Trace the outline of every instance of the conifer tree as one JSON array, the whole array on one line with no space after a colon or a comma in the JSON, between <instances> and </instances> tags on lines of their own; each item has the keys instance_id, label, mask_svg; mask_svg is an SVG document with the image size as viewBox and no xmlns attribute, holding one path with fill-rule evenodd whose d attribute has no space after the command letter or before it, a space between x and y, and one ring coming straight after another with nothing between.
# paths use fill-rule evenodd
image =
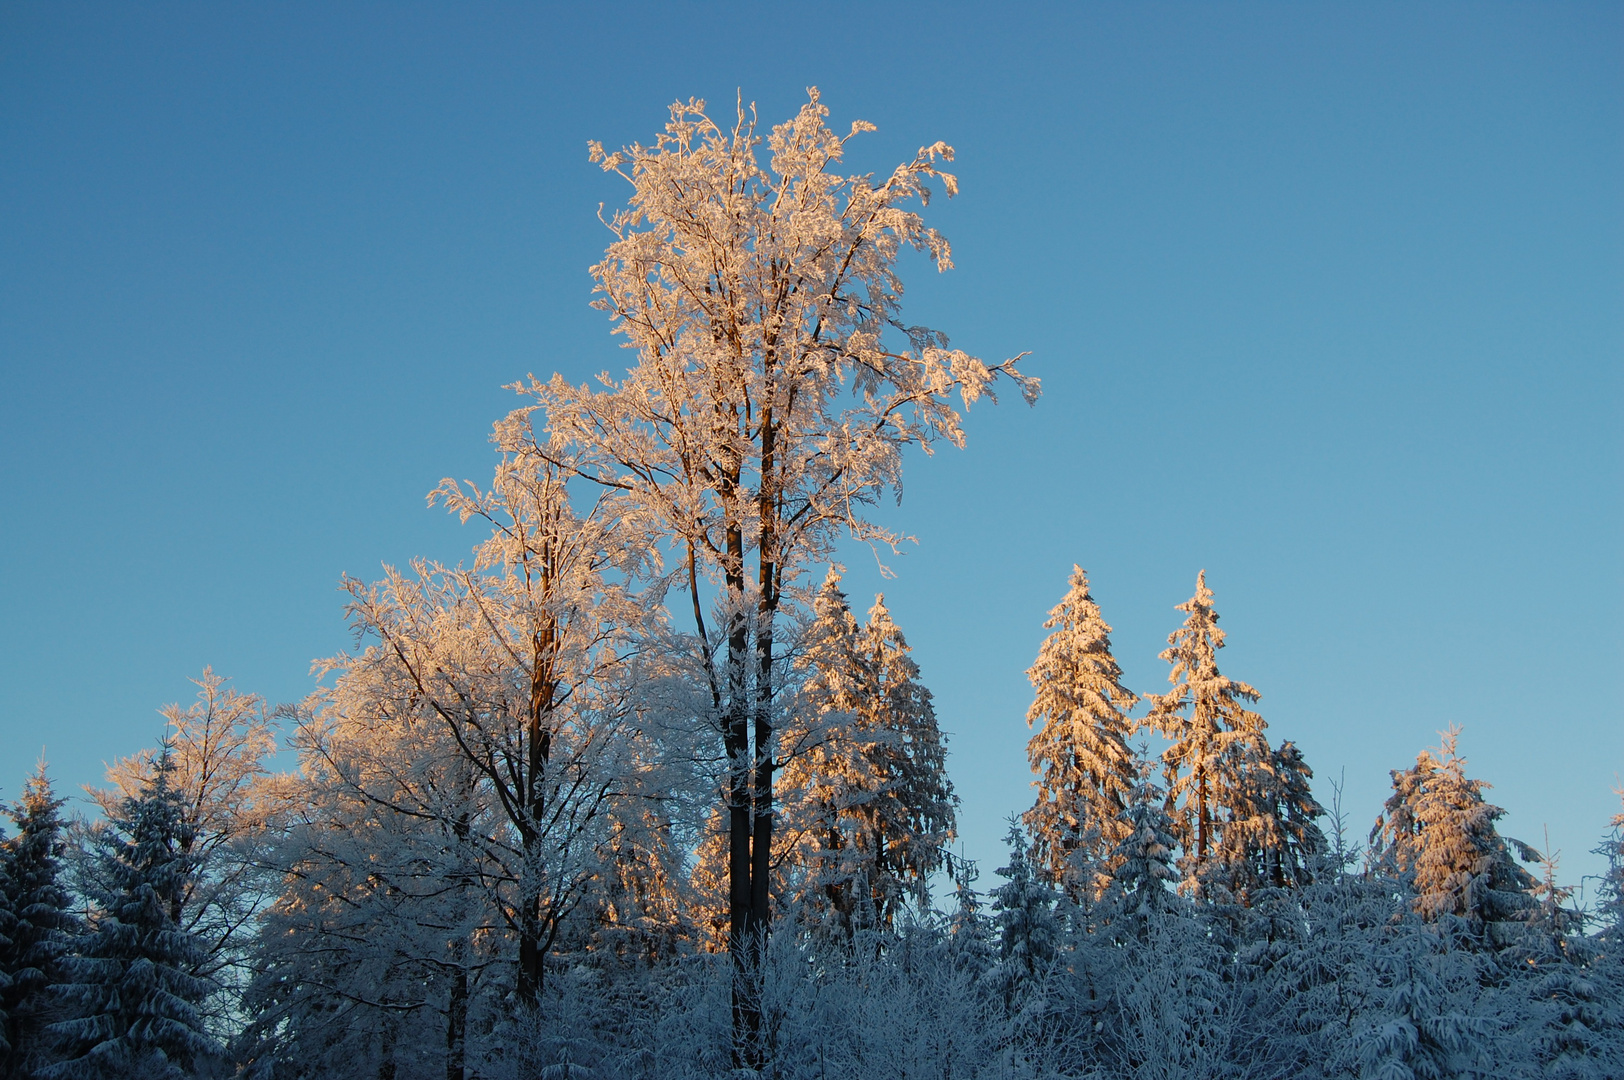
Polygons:
<instances>
[{"instance_id":1,"label":"conifer tree","mask_svg":"<svg viewBox=\"0 0 1624 1080\"><path fill-rule=\"evenodd\" d=\"M184 708L173 702L159 711L168 723L164 737L172 767L169 782L181 806L184 850L192 864L174 917L202 949L195 973L216 987L204 1011L215 1028L234 1026L237 1002L248 975L246 958L256 918L272 901L279 881L268 869L263 844L271 806L268 760L277 750L270 711L260 695L239 693L209 667L204 669L194 702ZM123 798L137 797L154 776L155 751L147 749L114 762L107 770L108 787L88 791L106 816L116 814Z\"/></svg>"},{"instance_id":2,"label":"conifer tree","mask_svg":"<svg viewBox=\"0 0 1624 1080\"><path fill-rule=\"evenodd\" d=\"M1599 1054L1602 1075L1624 1075L1624 812L1611 818L1611 831L1594 853L1604 856L1607 864L1598 892L1595 916L1599 929L1593 940L1597 946L1585 973L1589 977L1595 999L1605 1004L1603 1015L1607 1037Z\"/></svg>"},{"instance_id":3,"label":"conifer tree","mask_svg":"<svg viewBox=\"0 0 1624 1080\"><path fill-rule=\"evenodd\" d=\"M19 832L4 843L4 896L0 901L9 917L0 931L6 940L0 946L0 972L7 984L0 991L0 1008L5 1014L5 1033L16 1075L27 1076L46 1061L49 1045L44 1030L52 1015L50 985L60 974L60 964L79 929L68 891L58 880L64 846L59 811L65 800L55 797L42 761L26 784L20 801L6 812Z\"/></svg>"},{"instance_id":4,"label":"conifer tree","mask_svg":"<svg viewBox=\"0 0 1624 1080\"><path fill-rule=\"evenodd\" d=\"M1142 942L1147 940L1151 923L1168 908L1174 898L1166 886L1179 878L1174 863L1177 841L1173 833L1173 824L1162 803L1162 792L1150 777L1150 763L1137 764L1138 780L1121 815L1125 834L1113 852L1111 881L1106 896L1107 919L1118 925L1122 933Z\"/></svg>"},{"instance_id":5,"label":"conifer tree","mask_svg":"<svg viewBox=\"0 0 1624 1080\"><path fill-rule=\"evenodd\" d=\"M1261 852L1264 862L1265 880L1277 888L1302 887L1312 882L1315 863L1328 852L1327 840L1318 823L1326 812L1314 797L1309 786L1313 774L1294 742L1286 741L1273 753L1271 773L1262 778L1267 781L1272 780L1270 818L1277 825L1279 843Z\"/></svg>"},{"instance_id":6,"label":"conifer tree","mask_svg":"<svg viewBox=\"0 0 1624 1080\"><path fill-rule=\"evenodd\" d=\"M796 710L779 737L784 760L779 772L777 800L783 820L781 863L798 878L789 888L811 924L825 924L849 937L856 928L859 892L868 892L867 852L859 849L857 810L877 795L883 782L872 756L874 698L878 681L863 641L863 633L840 586L840 574L832 565L813 602L813 615L797 665L805 674ZM723 854L719 842L709 840L700 868L715 889L722 876L705 869Z\"/></svg>"},{"instance_id":7,"label":"conifer tree","mask_svg":"<svg viewBox=\"0 0 1624 1080\"><path fill-rule=\"evenodd\" d=\"M954 970L965 972L976 978L981 977L994 964L994 954L989 941L987 919L983 911L985 901L974 885L980 874L976 862L960 857L951 858L947 869L954 884L953 909L947 920L948 944Z\"/></svg>"},{"instance_id":8,"label":"conifer tree","mask_svg":"<svg viewBox=\"0 0 1624 1080\"><path fill-rule=\"evenodd\" d=\"M1244 902L1249 892L1264 883L1261 865L1286 844L1270 803L1279 787L1262 717L1244 706L1259 700L1255 688L1220 674L1215 655L1225 642L1202 570L1194 597L1176 609L1188 613L1184 625L1168 637L1169 647L1159 655L1171 664L1171 692L1151 696L1152 708L1142 723L1173 741L1162 756L1175 834L1183 849L1184 887L1193 892L1231 897Z\"/></svg>"},{"instance_id":9,"label":"conifer tree","mask_svg":"<svg viewBox=\"0 0 1624 1080\"><path fill-rule=\"evenodd\" d=\"M1046 973L1059 954L1062 944L1062 928L1053 910L1059 895L1042 880L1026 855L1031 843L1013 818L1005 840L1009 848L1009 864L996 870L1005 881L991 891L993 918L998 933L999 961L989 976L1009 1007L1014 1007L1021 992Z\"/></svg>"},{"instance_id":10,"label":"conifer tree","mask_svg":"<svg viewBox=\"0 0 1624 1080\"><path fill-rule=\"evenodd\" d=\"M1125 742L1134 725L1126 713L1139 699L1121 684L1121 670L1111 653L1110 631L1089 591L1087 573L1074 565L1067 593L1043 625L1051 631L1027 674L1036 692L1026 720L1035 730L1028 743L1028 759L1036 776L1036 802L1022 817L1033 842L1033 857L1051 883L1078 900L1085 889L1097 894L1109 878L1111 853L1125 840L1129 826L1122 815L1138 779L1135 758ZM1079 880L1076 863L1081 858L1097 867L1092 880Z\"/></svg>"},{"instance_id":11,"label":"conifer tree","mask_svg":"<svg viewBox=\"0 0 1624 1080\"><path fill-rule=\"evenodd\" d=\"M1356 1040L1363 1067L1362 1076L1436 1078L1485 1075L1480 1069L1490 1063L1488 1047L1489 1024L1459 1008L1450 991L1451 975L1458 977L1466 968L1453 963L1440 938L1410 918L1395 928L1374 951L1368 963L1369 974L1378 980L1377 1001Z\"/></svg>"},{"instance_id":12,"label":"conifer tree","mask_svg":"<svg viewBox=\"0 0 1624 1080\"><path fill-rule=\"evenodd\" d=\"M817 920L824 911L848 936L857 929L890 928L904 900L925 901L928 875L941 866L954 831L956 798L946 774L944 747L929 692L922 684L905 639L879 596L864 627L858 628L832 569L817 597L802 666L808 671L800 720L784 729L782 745L791 753L780 772L780 802L785 806L786 836L795 842L795 858L802 872L801 897Z\"/></svg>"},{"instance_id":13,"label":"conifer tree","mask_svg":"<svg viewBox=\"0 0 1624 1080\"><path fill-rule=\"evenodd\" d=\"M1596 918L1601 936L1615 952L1624 950L1624 811L1611 818L1611 830L1601 844L1592 852L1603 857L1607 863L1598 892Z\"/></svg>"},{"instance_id":14,"label":"conifer tree","mask_svg":"<svg viewBox=\"0 0 1624 1080\"><path fill-rule=\"evenodd\" d=\"M12 942L11 936L16 919L12 898L14 890L10 856L4 830L0 828L0 962L0 1001L0 1053L4 1060L10 1060L12 1045L9 1038L10 1017L4 1003L10 994L13 983L10 971L9 953Z\"/></svg>"},{"instance_id":15,"label":"conifer tree","mask_svg":"<svg viewBox=\"0 0 1624 1080\"><path fill-rule=\"evenodd\" d=\"M928 899L927 877L943 864L947 846L955 836L957 798L947 774L944 741L937 723L930 691L919 680L920 671L902 634L884 604L883 596L877 596L864 629L863 641L876 682L873 741L868 755L881 782L877 798L870 800L865 814L875 863L873 902L881 925L890 928L899 906L906 898L923 905Z\"/></svg>"},{"instance_id":16,"label":"conifer tree","mask_svg":"<svg viewBox=\"0 0 1624 1080\"><path fill-rule=\"evenodd\" d=\"M197 1064L217 1054L217 1047L204 1032L199 1006L210 990L209 982L190 973L199 959L199 945L175 920L194 864L185 851L187 838L181 801L172 783L173 763L166 744L156 760L153 777L137 797L127 797L99 839L100 872L107 884L93 890L94 915L89 936L75 955L64 960L66 980L55 987L67 1016L49 1027L60 1043L60 1059L38 1072L46 1080L181 1080L192 1075Z\"/></svg>"},{"instance_id":17,"label":"conifer tree","mask_svg":"<svg viewBox=\"0 0 1624 1080\"><path fill-rule=\"evenodd\" d=\"M1393 790L1370 836L1375 851L1398 872L1413 874L1414 911L1429 923L1450 915L1463 920L1474 935L1496 946L1508 945L1535 905L1533 877L1515 862L1507 842L1494 827L1505 811L1483 800L1482 792L1489 784L1465 776L1466 761L1457 752L1458 727L1444 733L1440 759L1424 749L1411 769L1392 772ZM1513 840L1525 856L1532 850Z\"/></svg>"},{"instance_id":18,"label":"conifer tree","mask_svg":"<svg viewBox=\"0 0 1624 1080\"><path fill-rule=\"evenodd\" d=\"M1571 906L1573 889L1557 885L1558 853L1549 850L1549 836L1540 859L1542 874L1537 890L1539 905L1531 914L1516 970L1525 977L1512 985L1527 995L1517 1003L1526 1011L1519 1026L1535 1064L1545 1076L1571 1078L1603 1077L1601 1058L1612 1027L1608 997L1588 968L1594 959L1594 944L1581 935L1583 915Z\"/></svg>"}]
</instances>

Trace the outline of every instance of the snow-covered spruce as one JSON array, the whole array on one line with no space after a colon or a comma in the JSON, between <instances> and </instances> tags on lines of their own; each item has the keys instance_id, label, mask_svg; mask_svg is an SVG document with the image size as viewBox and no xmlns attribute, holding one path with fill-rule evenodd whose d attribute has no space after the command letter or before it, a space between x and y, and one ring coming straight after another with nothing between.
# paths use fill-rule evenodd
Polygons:
<instances>
[{"instance_id":1,"label":"snow-covered spruce","mask_svg":"<svg viewBox=\"0 0 1624 1080\"><path fill-rule=\"evenodd\" d=\"M1183 626L1168 637L1169 648L1159 655L1171 665L1169 692L1150 696L1151 709L1142 722L1172 741L1162 757L1177 838L1182 848L1183 887L1192 894L1243 903L1259 888L1301 884L1313 856L1324 848L1324 839L1314 820L1322 813L1303 782L1311 775L1295 753L1280 758L1269 747L1263 717L1245 707L1260 697L1251 685L1228 678L1219 671L1215 655L1225 644L1203 570L1193 597L1176 608L1188 614Z\"/></svg>"},{"instance_id":2,"label":"snow-covered spruce","mask_svg":"<svg viewBox=\"0 0 1624 1080\"><path fill-rule=\"evenodd\" d=\"M806 634L807 644L797 663L806 676L795 714L787 721L780 743L784 756L777 794L784 822L785 897L810 922L828 927L849 941L857 931L893 928L904 903L926 903L929 875L943 865L946 849L954 835L956 799L945 769L945 750L931 701L902 634L880 596L859 628L839 588L839 576L832 568L814 603L815 619Z\"/></svg>"},{"instance_id":3,"label":"snow-covered spruce","mask_svg":"<svg viewBox=\"0 0 1624 1080\"><path fill-rule=\"evenodd\" d=\"M1502 948L1520 941L1522 928L1535 908L1536 880L1514 860L1511 844L1531 858L1527 845L1500 836L1494 824L1505 812L1482 798L1486 782L1465 776L1466 761L1457 751L1459 729L1451 728L1444 735L1439 757L1424 749L1410 769L1392 772L1393 790L1370 835L1375 853L1397 873L1410 874L1415 893L1414 910L1425 922L1449 918L1460 920L1469 936L1489 947Z\"/></svg>"},{"instance_id":4,"label":"snow-covered spruce","mask_svg":"<svg viewBox=\"0 0 1624 1080\"><path fill-rule=\"evenodd\" d=\"M17 834L0 845L0 1011L3 1015L5 1052L14 1072L25 1077L51 1060L52 1042L45 1030L56 1012L50 985L62 977L62 961L82 929L72 910L72 900L61 879L65 839L59 811L65 801L55 796L43 762L26 782L20 800L5 812L17 827Z\"/></svg>"},{"instance_id":5,"label":"snow-covered spruce","mask_svg":"<svg viewBox=\"0 0 1624 1080\"><path fill-rule=\"evenodd\" d=\"M135 796L126 797L98 836L97 852L102 885L91 890L92 916L88 937L62 963L64 978L52 988L63 1016L47 1028L56 1043L53 1063L36 1070L41 1080L186 1080L198 1066L220 1056L221 1048L207 1035L200 1006L211 990L210 982L194 973L202 956L202 945L177 921L196 863L187 850L192 838L178 790L172 784L174 764L166 745L155 756L151 777Z\"/></svg>"},{"instance_id":6,"label":"snow-covered spruce","mask_svg":"<svg viewBox=\"0 0 1624 1080\"><path fill-rule=\"evenodd\" d=\"M1090 593L1086 572L1074 565L1067 593L1043 624L1050 632L1027 674L1036 692L1026 720L1034 730L1026 750L1035 776L1036 800L1022 819L1033 845L1032 856L1051 883L1075 899L1102 891L1113 870L1112 852L1126 839L1128 825L1122 816L1138 778L1135 759L1126 742L1136 726L1127 714L1139 699L1121 683L1121 670L1111 652L1110 631Z\"/></svg>"}]
</instances>

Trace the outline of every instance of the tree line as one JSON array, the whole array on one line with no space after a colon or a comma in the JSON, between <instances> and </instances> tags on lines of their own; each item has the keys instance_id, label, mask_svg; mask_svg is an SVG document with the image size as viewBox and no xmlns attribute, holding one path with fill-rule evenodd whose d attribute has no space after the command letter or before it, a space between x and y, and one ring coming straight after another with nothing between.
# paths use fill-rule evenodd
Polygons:
<instances>
[{"instance_id":1,"label":"tree line","mask_svg":"<svg viewBox=\"0 0 1624 1080\"><path fill-rule=\"evenodd\" d=\"M1610 1076L1624 1059L1624 849L1615 818L1599 906L1577 911L1550 858L1495 831L1501 812L1466 773L1454 732L1393 777L1393 793L1364 845L1313 798L1310 769L1292 742L1270 745L1255 689L1218 671L1224 637L1203 572L1169 643L1170 689L1144 700L1126 688L1085 573L1075 570L1030 675L1034 805L1012 823L1000 884L980 893L976 867L952 854L958 810L930 692L882 596L861 616L843 592L834 545L852 535L884 550L905 540L868 517L880 498L898 493L906 448L964 443L961 411L1007 382L1033 403L1039 386L1011 360L989 365L901 318L898 258L910 248L946 270L952 250L919 214L935 186L955 193L951 147L928 145L884 179L834 172L861 123L836 136L815 93L794 118L761 134L749 109L718 126L698 101L676 104L655 144L590 155L631 189L594 276L597 300L635 359L627 375L584 386L532 378L515 386L525 403L494 426L499 463L488 486L446 479L428 498L483 533L469 564L417 563L344 584L357 646L318 665L318 689L278 709L206 670L195 703L167 708L163 742L110 768L97 819L65 819L42 765L25 787L0 859L0 992L7 1077L479 1078L694 1076ZM298 755L296 770L276 771L277 736Z\"/></svg>"}]
</instances>

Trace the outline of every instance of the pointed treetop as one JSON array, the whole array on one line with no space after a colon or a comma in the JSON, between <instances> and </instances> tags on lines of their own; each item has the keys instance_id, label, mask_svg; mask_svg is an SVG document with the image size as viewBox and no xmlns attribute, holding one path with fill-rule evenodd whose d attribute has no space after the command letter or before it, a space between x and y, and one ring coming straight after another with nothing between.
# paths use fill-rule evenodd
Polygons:
<instances>
[{"instance_id":1,"label":"pointed treetop","mask_svg":"<svg viewBox=\"0 0 1624 1080\"><path fill-rule=\"evenodd\" d=\"M1086 570L1074 563L1068 582L1068 592L1061 602L1052 609L1043 625L1047 630L1063 626L1074 627L1090 617L1099 618L1099 610L1090 593L1089 581ZM1105 632L1110 632L1110 626L1104 626Z\"/></svg>"},{"instance_id":2,"label":"pointed treetop","mask_svg":"<svg viewBox=\"0 0 1624 1080\"><path fill-rule=\"evenodd\" d=\"M1224 647L1226 633L1218 627L1219 615L1213 608L1214 594L1205 581L1204 568L1198 574L1196 591L1192 598L1174 607L1188 616L1180 629L1168 636L1169 647L1158 656L1174 665L1168 681L1177 684L1192 676L1218 676L1215 652Z\"/></svg>"}]
</instances>

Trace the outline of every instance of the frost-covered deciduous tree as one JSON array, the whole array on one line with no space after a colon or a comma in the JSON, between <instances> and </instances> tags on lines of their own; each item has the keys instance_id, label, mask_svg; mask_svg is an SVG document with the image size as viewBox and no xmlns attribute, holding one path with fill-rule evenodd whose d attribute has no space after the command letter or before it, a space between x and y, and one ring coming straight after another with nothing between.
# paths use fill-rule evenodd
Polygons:
<instances>
[{"instance_id":1,"label":"frost-covered deciduous tree","mask_svg":"<svg viewBox=\"0 0 1624 1080\"><path fill-rule=\"evenodd\" d=\"M657 142L610 153L593 143L592 158L631 184L630 205L607 219L615 238L593 271L600 299L637 361L624 380L603 376L601 389L535 381L522 388L545 413L549 432L592 453L570 467L619 495L617 514L638 528L670 541L695 618L696 646L729 762L727 783L730 940L748 953L768 928L774 834L774 733L782 679L780 617L810 563L824 560L844 532L886 545L899 539L866 518L866 507L899 482L903 447L963 442L961 419L949 396L970 405L1006 375L1032 400L1038 387L1009 361L992 366L948 345L944 334L902 322L896 262L903 249L918 248L945 270L950 264L948 243L907 204L928 199L933 178L953 193L957 181L937 167L951 148L933 143L881 181L837 173L848 138L873 126L859 122L843 137L828 127L816 92L797 116L763 136L742 105L730 126L715 123L698 100L676 105ZM713 637L704 615L715 587L721 619Z\"/></svg>"},{"instance_id":2,"label":"frost-covered deciduous tree","mask_svg":"<svg viewBox=\"0 0 1624 1080\"><path fill-rule=\"evenodd\" d=\"M53 987L64 1016L48 1028L58 1043L57 1060L37 1071L45 1080L189 1080L198 1064L217 1058L221 1049L206 1033L201 1006L212 986L197 974L203 947L179 922L195 865L181 792L171 783L174 767L166 746L153 759L152 777L135 796L125 798L105 827L96 833L102 885L92 889L90 934L63 963L64 979Z\"/></svg>"},{"instance_id":3,"label":"frost-covered deciduous tree","mask_svg":"<svg viewBox=\"0 0 1624 1080\"><path fill-rule=\"evenodd\" d=\"M580 903L600 866L613 806L624 806L617 841L626 845L644 824L659 827L659 815L646 813L672 794L672 775L655 749L661 719L641 709L634 697L641 668L635 661L636 639L654 615L628 591L625 576L643 557L635 534L597 505L578 513L567 485L574 471L558 464L563 444L552 442L545 453L525 440L512 417L495 434L504 457L489 492L447 481L432 495L464 519L479 518L492 527L470 570L419 565L412 576L392 572L374 587L350 583L357 629L377 640L377 647L334 661L334 669L359 680L363 696L376 695L436 726L468 768L498 821L480 846L501 868L491 880L494 896L514 938L518 996L531 1001L543 977L544 959L562 919Z\"/></svg>"},{"instance_id":4,"label":"frost-covered deciduous tree","mask_svg":"<svg viewBox=\"0 0 1624 1080\"><path fill-rule=\"evenodd\" d=\"M1111 877L1113 851L1126 837L1130 827L1122 814L1138 781L1136 760L1126 741L1135 728L1127 713L1139 699L1121 684L1121 670L1111 652L1110 631L1090 593L1086 572L1074 565L1065 598L1051 611L1044 628L1051 630L1028 674L1036 693L1027 715L1028 725L1035 728L1026 748L1038 788L1035 803L1022 817L1034 846L1033 855L1051 882L1076 900L1086 891L1097 894Z\"/></svg>"},{"instance_id":5,"label":"frost-covered deciduous tree","mask_svg":"<svg viewBox=\"0 0 1624 1080\"><path fill-rule=\"evenodd\" d=\"M675 727L657 685L662 669L658 608L629 591L643 550L599 505L572 503L568 468L512 436L512 424L498 426L496 440L504 455L489 491L447 481L431 495L466 520L478 518L491 528L470 569L420 563L370 586L350 580L352 618L367 647L326 663L335 683L315 696L298 719L303 786L282 855L288 885L272 916L255 992L268 1016L287 1015L283 1029L260 1028L281 1057L368 1053L384 1064L401 1058L426 1026L443 1029L447 1076L460 1076L467 1063L471 1017L508 986L522 1009L535 1007L550 951L560 942L647 955L675 930L677 868L669 809L692 784L691 726Z\"/></svg>"},{"instance_id":6,"label":"frost-covered deciduous tree","mask_svg":"<svg viewBox=\"0 0 1624 1080\"><path fill-rule=\"evenodd\" d=\"M1188 613L1184 625L1168 637L1169 648L1159 655L1173 666L1168 679L1174 686L1167 694L1150 696L1152 707L1142 723L1163 733L1172 743L1162 755L1177 836L1184 851L1182 866L1187 890L1244 901L1252 890L1266 883L1265 866L1282 866L1287 839L1275 812L1280 785L1261 716L1245 707L1260 697L1253 687L1220 674L1215 658L1225 641L1202 570L1194 596L1176 609Z\"/></svg>"},{"instance_id":7,"label":"frost-covered deciduous tree","mask_svg":"<svg viewBox=\"0 0 1624 1080\"><path fill-rule=\"evenodd\" d=\"M302 768L283 816L283 838L273 855L285 875L281 895L262 919L255 976L245 1000L255 1019L240 1054L264 1070L276 1065L314 1075L381 1074L430 1053L440 1064L437 1075L461 1076L469 999L497 957L474 943L500 937L501 925L484 896L491 865L476 845L492 833L490 807L479 798L469 766L440 726L409 708L358 672L349 672L331 691L320 714L302 717L297 739Z\"/></svg>"},{"instance_id":8,"label":"frost-covered deciduous tree","mask_svg":"<svg viewBox=\"0 0 1624 1080\"><path fill-rule=\"evenodd\" d=\"M17 834L0 844L0 980L0 1008L8 1076L28 1077L49 1060L51 1044L44 1030L55 1012L50 986L62 976L61 963L81 929L69 893L60 879L64 849L63 828L59 812L65 800L56 798L42 761L15 805L5 811L17 828Z\"/></svg>"},{"instance_id":9,"label":"frost-covered deciduous tree","mask_svg":"<svg viewBox=\"0 0 1624 1080\"><path fill-rule=\"evenodd\" d=\"M1393 790L1370 835L1374 852L1397 872L1412 874L1415 912L1430 923L1448 915L1463 920L1473 935L1498 948L1515 941L1534 906L1535 879L1516 862L1507 840L1499 835L1494 825L1505 811L1483 800L1482 792L1489 784L1465 776L1466 760L1457 753L1458 729L1452 728L1443 734L1441 758L1424 749L1411 769L1392 772ZM1512 840L1525 856L1532 853L1525 845Z\"/></svg>"},{"instance_id":10,"label":"frost-covered deciduous tree","mask_svg":"<svg viewBox=\"0 0 1624 1080\"><path fill-rule=\"evenodd\" d=\"M468 770L441 729L360 672L350 672L326 693L319 713L300 715L296 738L302 768L290 791L274 860L285 876L278 902L262 917L257 972L247 999L257 1021L240 1053L263 1069L276 1062L312 1072L380 1075L422 1053L455 1026L449 984L468 968L460 953L481 913L466 867L467 852L455 827L482 817L468 782Z\"/></svg>"}]
</instances>

